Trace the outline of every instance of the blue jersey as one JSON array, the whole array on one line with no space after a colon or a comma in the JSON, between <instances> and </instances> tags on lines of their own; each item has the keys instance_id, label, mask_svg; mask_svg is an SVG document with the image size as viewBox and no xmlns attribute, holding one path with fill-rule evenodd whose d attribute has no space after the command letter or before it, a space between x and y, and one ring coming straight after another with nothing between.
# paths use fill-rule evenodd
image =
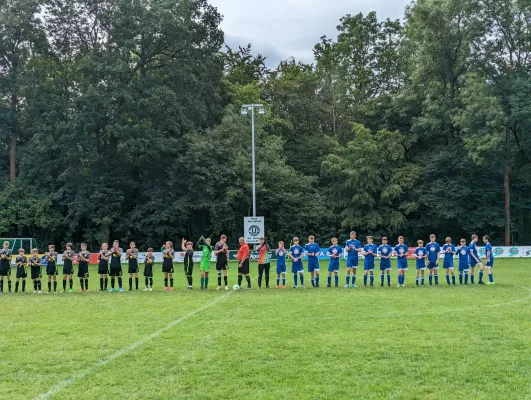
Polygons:
<instances>
[{"instance_id":1,"label":"blue jersey","mask_svg":"<svg viewBox=\"0 0 531 400\"><path fill-rule=\"evenodd\" d=\"M450 265L453 265L453 257L456 252L456 249L454 245L452 244L445 244L442 249L442 250L444 253L444 263L446 263ZM452 252L447 252L448 249L452 250L450 251Z\"/></svg>"},{"instance_id":2,"label":"blue jersey","mask_svg":"<svg viewBox=\"0 0 531 400\"><path fill-rule=\"evenodd\" d=\"M409 250L408 246L404 244L400 244L395 246L394 250L397 255L397 256L399 259L404 258L408 259L407 258Z\"/></svg>"},{"instance_id":3,"label":"blue jersey","mask_svg":"<svg viewBox=\"0 0 531 400\"><path fill-rule=\"evenodd\" d=\"M357 249L361 249L361 243L359 240L355 239L354 240L350 239L346 242L345 248L346 246L347 255L347 259L358 259L359 255L358 251L354 250ZM350 248L351 244L355 248L351 249Z\"/></svg>"},{"instance_id":4,"label":"blue jersey","mask_svg":"<svg viewBox=\"0 0 531 400\"><path fill-rule=\"evenodd\" d=\"M458 250L459 264L464 266L464 265L468 266L469 264L469 258L470 248L466 246L460 246Z\"/></svg>"},{"instance_id":5,"label":"blue jersey","mask_svg":"<svg viewBox=\"0 0 531 400\"><path fill-rule=\"evenodd\" d=\"M304 251L303 247L299 245L298 245L290 247L290 251L291 255L295 258L297 258L301 257ZM297 261L293 261L293 263L302 263L302 257L301 259Z\"/></svg>"},{"instance_id":6,"label":"blue jersey","mask_svg":"<svg viewBox=\"0 0 531 400\"><path fill-rule=\"evenodd\" d=\"M316 243L312 243L314 244L307 244L305 247L306 254L307 253L313 253L316 255L312 256L308 255L309 260L314 260L318 259L320 252L320 246Z\"/></svg>"},{"instance_id":7,"label":"blue jersey","mask_svg":"<svg viewBox=\"0 0 531 400\"><path fill-rule=\"evenodd\" d=\"M377 249L378 255L386 257L391 256L393 250L391 246L389 245L382 245ZM390 264L390 259L386 258L381 258L381 264L388 265L386 264Z\"/></svg>"},{"instance_id":8,"label":"blue jersey","mask_svg":"<svg viewBox=\"0 0 531 400\"><path fill-rule=\"evenodd\" d=\"M415 250L415 254L418 256L422 256L423 258L419 259L417 257L416 262L417 269L418 268L426 268L425 258L424 257L427 255L427 251L426 248L422 247L417 247Z\"/></svg>"},{"instance_id":9,"label":"blue jersey","mask_svg":"<svg viewBox=\"0 0 531 400\"><path fill-rule=\"evenodd\" d=\"M369 253L365 257L364 261L364 265L367 266L374 266L374 261L376 254L377 256L378 249L376 245L372 244L370 245L368 244L364 246L363 251ZM370 254L368 251L372 251Z\"/></svg>"},{"instance_id":10,"label":"blue jersey","mask_svg":"<svg viewBox=\"0 0 531 400\"><path fill-rule=\"evenodd\" d=\"M279 249L277 253L277 265L283 266L287 265L286 264L285 256L287 255L287 250L285 249Z\"/></svg>"},{"instance_id":11,"label":"blue jersey","mask_svg":"<svg viewBox=\"0 0 531 400\"><path fill-rule=\"evenodd\" d=\"M471 242L469 246L469 252L471 253L470 258L471 258L470 262L475 264L475 259L478 259L479 261L479 257L477 247L477 243L475 242ZM473 255L474 257L471 256Z\"/></svg>"},{"instance_id":12,"label":"blue jersey","mask_svg":"<svg viewBox=\"0 0 531 400\"><path fill-rule=\"evenodd\" d=\"M428 253L428 261L431 263L436 263L438 260L440 251L441 251L440 245L437 243L431 243L431 242L427 244L426 249Z\"/></svg>"},{"instance_id":13,"label":"blue jersey","mask_svg":"<svg viewBox=\"0 0 531 400\"><path fill-rule=\"evenodd\" d=\"M330 258L330 264L339 264L340 260L341 257L343 253L343 249L339 246L337 245L335 246L331 246L328 250L327 255L331 255Z\"/></svg>"},{"instance_id":14,"label":"blue jersey","mask_svg":"<svg viewBox=\"0 0 531 400\"><path fill-rule=\"evenodd\" d=\"M488 256L486 264L488 265L486 266L492 266L494 261L494 255L492 245L489 243L487 243L485 249L485 254L487 255L488 252L490 252L489 256Z\"/></svg>"}]
</instances>

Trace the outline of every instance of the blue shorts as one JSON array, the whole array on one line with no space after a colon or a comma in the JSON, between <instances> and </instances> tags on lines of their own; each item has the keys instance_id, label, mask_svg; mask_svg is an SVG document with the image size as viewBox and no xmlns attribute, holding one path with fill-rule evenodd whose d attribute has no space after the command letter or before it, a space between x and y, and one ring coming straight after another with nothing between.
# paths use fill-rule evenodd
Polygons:
<instances>
[{"instance_id":1,"label":"blue shorts","mask_svg":"<svg viewBox=\"0 0 531 400\"><path fill-rule=\"evenodd\" d=\"M374 270L375 267L374 264L364 264L364 270L367 271Z\"/></svg>"},{"instance_id":2,"label":"blue shorts","mask_svg":"<svg viewBox=\"0 0 531 400\"><path fill-rule=\"evenodd\" d=\"M459 263L459 264L458 268L459 272L464 272L462 271L468 272L469 270L469 266L470 265L466 264Z\"/></svg>"},{"instance_id":3,"label":"blue shorts","mask_svg":"<svg viewBox=\"0 0 531 400\"><path fill-rule=\"evenodd\" d=\"M319 270L319 262L317 258L309 258L308 261L308 272L320 271Z\"/></svg>"},{"instance_id":4,"label":"blue shorts","mask_svg":"<svg viewBox=\"0 0 531 400\"><path fill-rule=\"evenodd\" d=\"M398 269L408 270L408 263L407 258L403 257L400 258L399 257L397 261L398 265Z\"/></svg>"},{"instance_id":5,"label":"blue shorts","mask_svg":"<svg viewBox=\"0 0 531 400\"><path fill-rule=\"evenodd\" d=\"M347 268L358 268L359 259L357 256L356 258L352 257L353 258L347 258Z\"/></svg>"},{"instance_id":6,"label":"blue shorts","mask_svg":"<svg viewBox=\"0 0 531 400\"><path fill-rule=\"evenodd\" d=\"M443 264L443 268L446 269L454 269L454 263L452 262L444 261Z\"/></svg>"},{"instance_id":7,"label":"blue shorts","mask_svg":"<svg viewBox=\"0 0 531 400\"><path fill-rule=\"evenodd\" d=\"M339 262L333 262L335 263L330 262L328 268L328 272L335 272L339 271Z\"/></svg>"},{"instance_id":8,"label":"blue shorts","mask_svg":"<svg viewBox=\"0 0 531 400\"><path fill-rule=\"evenodd\" d=\"M472 267L472 268L476 266L478 264L480 264L474 259L476 258L470 257L470 267Z\"/></svg>"},{"instance_id":9,"label":"blue shorts","mask_svg":"<svg viewBox=\"0 0 531 400\"><path fill-rule=\"evenodd\" d=\"M491 269L493 266L494 261L487 261L485 267L486 268Z\"/></svg>"},{"instance_id":10,"label":"blue shorts","mask_svg":"<svg viewBox=\"0 0 531 400\"><path fill-rule=\"evenodd\" d=\"M304 270L303 266L302 261L299 261L292 263L292 270L291 268L292 273L300 273L304 272Z\"/></svg>"},{"instance_id":11,"label":"blue shorts","mask_svg":"<svg viewBox=\"0 0 531 400\"><path fill-rule=\"evenodd\" d=\"M380 271L391 270L391 266L390 262L383 262L385 263L380 263Z\"/></svg>"},{"instance_id":12,"label":"blue shorts","mask_svg":"<svg viewBox=\"0 0 531 400\"><path fill-rule=\"evenodd\" d=\"M429 262L428 267L428 269L438 269L438 264L435 262Z\"/></svg>"},{"instance_id":13,"label":"blue shorts","mask_svg":"<svg viewBox=\"0 0 531 400\"><path fill-rule=\"evenodd\" d=\"M426 265L422 265L416 264L416 269L419 270L424 270L426 269Z\"/></svg>"},{"instance_id":14,"label":"blue shorts","mask_svg":"<svg viewBox=\"0 0 531 400\"><path fill-rule=\"evenodd\" d=\"M276 267L276 271L277 275L284 274L286 273L286 264L284 263L277 263Z\"/></svg>"}]
</instances>

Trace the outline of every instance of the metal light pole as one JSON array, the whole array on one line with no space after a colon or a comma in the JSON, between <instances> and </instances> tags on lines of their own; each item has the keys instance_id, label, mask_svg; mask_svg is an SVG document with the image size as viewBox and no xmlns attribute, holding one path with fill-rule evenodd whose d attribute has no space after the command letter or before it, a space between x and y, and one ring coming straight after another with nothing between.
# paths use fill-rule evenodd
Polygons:
<instances>
[{"instance_id":1,"label":"metal light pole","mask_svg":"<svg viewBox=\"0 0 531 400\"><path fill-rule=\"evenodd\" d=\"M253 217L256 217L256 178L255 174L256 170L255 165L255 127L254 116L255 108L260 116L265 114L265 107L261 104L247 104L242 106L241 111L241 115L248 115L249 110L251 112L252 128L252 141L251 145L252 149L252 186L253 208Z\"/></svg>"}]
</instances>

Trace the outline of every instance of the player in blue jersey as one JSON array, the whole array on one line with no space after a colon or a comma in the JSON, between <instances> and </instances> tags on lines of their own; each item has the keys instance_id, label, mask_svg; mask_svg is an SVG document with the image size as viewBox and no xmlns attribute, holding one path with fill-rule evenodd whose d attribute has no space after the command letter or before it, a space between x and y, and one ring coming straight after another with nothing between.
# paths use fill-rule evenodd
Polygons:
<instances>
[{"instance_id":1,"label":"player in blue jersey","mask_svg":"<svg viewBox=\"0 0 531 400\"><path fill-rule=\"evenodd\" d=\"M493 285L494 281L492 271L493 266L494 262L494 255L492 246L490 243L490 239L488 235L484 235L486 236L483 236L483 243L484 241L486 247L485 248L486 259L485 266L487 269L488 274L489 278L489 282L487 284ZM478 283L482 283L482 276L483 272L484 271L480 270L480 282Z\"/></svg>"},{"instance_id":2,"label":"player in blue jersey","mask_svg":"<svg viewBox=\"0 0 531 400\"><path fill-rule=\"evenodd\" d=\"M459 263L458 267L459 277L459 283L463 285L463 274L464 276L464 284L468 284L468 275L470 267L469 268L470 256L469 258L470 248L466 244L466 239L462 238L460 241L460 245L457 250Z\"/></svg>"},{"instance_id":3,"label":"player in blue jersey","mask_svg":"<svg viewBox=\"0 0 531 400\"><path fill-rule=\"evenodd\" d=\"M328 282L327 287L331 287L331 279L332 273L334 273L335 287L339 287L339 279L338 274L340 262L343 253L343 249L338 245L338 239L334 237L331 241L332 245L327 251L327 255L330 259L328 269Z\"/></svg>"},{"instance_id":4,"label":"player in blue jersey","mask_svg":"<svg viewBox=\"0 0 531 400\"><path fill-rule=\"evenodd\" d=\"M474 234L471 238L471 243L470 241L469 247L470 255L469 253L470 260L469 265L470 263L470 278L471 284L474 284L475 277L474 273L475 271L475 267L478 266L480 270L479 275L479 279L478 284L484 284L482 279L483 277L483 267L477 248L478 236Z\"/></svg>"},{"instance_id":5,"label":"player in blue jersey","mask_svg":"<svg viewBox=\"0 0 531 400\"><path fill-rule=\"evenodd\" d=\"M377 246L373 244L373 240L372 236L367 236L367 243L364 247L362 253L364 257L364 287L367 287L367 278L370 273L370 286L374 286L374 276L375 258L378 251Z\"/></svg>"},{"instance_id":6,"label":"player in blue jersey","mask_svg":"<svg viewBox=\"0 0 531 400\"><path fill-rule=\"evenodd\" d=\"M346 241L346 246L345 246L347 254L346 267L346 283L345 288L349 287L351 271L352 271L352 287L356 287L356 275L358 266L359 258L359 254L362 250L360 241L356 239L356 232L352 231L350 234L350 239Z\"/></svg>"},{"instance_id":7,"label":"player in blue jersey","mask_svg":"<svg viewBox=\"0 0 531 400\"><path fill-rule=\"evenodd\" d=\"M319 287L319 277L320 271L319 264L320 246L315 242L315 238L313 235L308 237L309 243L305 247L306 254L308 259L308 270L311 275L311 281L312 287Z\"/></svg>"},{"instance_id":8,"label":"player in blue jersey","mask_svg":"<svg viewBox=\"0 0 531 400\"><path fill-rule=\"evenodd\" d=\"M443 246L442 251L444 254L443 267L446 273L446 279L447 285L450 285L450 275L451 273L452 284L454 285L456 284L455 280L454 267L454 256L456 253L456 248L452 243L452 239L448 236L445 241L445 245Z\"/></svg>"},{"instance_id":9,"label":"player in blue jersey","mask_svg":"<svg viewBox=\"0 0 531 400\"><path fill-rule=\"evenodd\" d=\"M284 248L284 244L283 240L278 242L278 247L276 251L277 258L276 259L276 264L277 282L276 289L280 288L280 280L282 274L282 288L285 289L286 287L286 262L285 257L288 251Z\"/></svg>"},{"instance_id":10,"label":"player in blue jersey","mask_svg":"<svg viewBox=\"0 0 531 400\"><path fill-rule=\"evenodd\" d=\"M432 277L434 276L435 281L435 285L438 285L438 269L439 255L441 251L441 247L436 241L436 237L433 233L430 236L430 242L426 246L426 248L428 255L429 283L430 287L432 284Z\"/></svg>"},{"instance_id":11,"label":"player in blue jersey","mask_svg":"<svg viewBox=\"0 0 531 400\"><path fill-rule=\"evenodd\" d=\"M415 249L416 265L416 284L415 286L419 287L419 275L421 280L421 286L424 286L426 265L427 251L422 240L417 240L417 248Z\"/></svg>"},{"instance_id":12,"label":"player in blue jersey","mask_svg":"<svg viewBox=\"0 0 531 400\"><path fill-rule=\"evenodd\" d=\"M304 248L299 245L299 240L296 236L293 240L293 245L290 249L289 256L292 261L292 271L294 278L294 284L293 288L298 288L298 277L300 277L300 283L302 288L304 288L304 271L303 266L302 259L304 255Z\"/></svg>"},{"instance_id":13,"label":"player in blue jersey","mask_svg":"<svg viewBox=\"0 0 531 400\"><path fill-rule=\"evenodd\" d=\"M383 236L382 240L382 244L377 250L377 254L379 255L380 259L381 282L381 286L384 287L384 275L387 275L387 285L391 287L390 271L391 273L391 261L390 259L392 255L393 249L388 243L388 238Z\"/></svg>"},{"instance_id":14,"label":"player in blue jersey","mask_svg":"<svg viewBox=\"0 0 531 400\"><path fill-rule=\"evenodd\" d=\"M409 250L408 246L404 244L404 237L400 235L398 239L399 245L395 246L394 251L397 257L398 273L398 283L397 287L401 287L405 286L404 281L405 283L405 273L408 269L408 261L407 261Z\"/></svg>"}]
</instances>

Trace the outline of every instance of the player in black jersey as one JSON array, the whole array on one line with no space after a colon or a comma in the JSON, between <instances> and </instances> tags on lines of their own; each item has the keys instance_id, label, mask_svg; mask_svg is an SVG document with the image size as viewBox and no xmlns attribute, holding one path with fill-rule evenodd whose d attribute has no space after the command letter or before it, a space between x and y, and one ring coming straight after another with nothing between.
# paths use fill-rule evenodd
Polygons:
<instances>
[{"instance_id":1,"label":"player in black jersey","mask_svg":"<svg viewBox=\"0 0 531 400\"><path fill-rule=\"evenodd\" d=\"M81 292L88 292L89 271L88 268L90 261L90 252L87 251L87 244L82 242L81 246L81 250L78 255L78 277L80 280Z\"/></svg>"},{"instance_id":2,"label":"player in black jersey","mask_svg":"<svg viewBox=\"0 0 531 400\"><path fill-rule=\"evenodd\" d=\"M9 247L10 242L6 241L3 243L3 247L0 253L0 295L4 290L4 277L7 276L8 286L8 290L11 294L11 264L10 266L11 261L12 251Z\"/></svg>"},{"instance_id":3,"label":"player in black jersey","mask_svg":"<svg viewBox=\"0 0 531 400\"><path fill-rule=\"evenodd\" d=\"M135 242L130 242L130 247L127 251L126 258L128 261L129 286L129 291L132 291L132 280L134 274L135 282L135 287L138 292L139 278L138 274L139 270L138 263L138 249L134 246L136 246Z\"/></svg>"},{"instance_id":4,"label":"player in black jersey","mask_svg":"<svg viewBox=\"0 0 531 400\"><path fill-rule=\"evenodd\" d=\"M42 266L40 257L38 255L38 249L32 249L32 254L29 260L29 264L31 268L31 279L33 280L34 288L34 293L41 293Z\"/></svg>"},{"instance_id":5,"label":"player in black jersey","mask_svg":"<svg viewBox=\"0 0 531 400\"><path fill-rule=\"evenodd\" d=\"M19 255L16 257L15 262L17 267L16 278L15 289L15 293L17 293L19 288L19 283L22 278L22 288L21 292L25 294L26 281L27 275L26 268L28 260L24 253L25 252L23 248L20 248L18 252Z\"/></svg>"},{"instance_id":6,"label":"player in black jersey","mask_svg":"<svg viewBox=\"0 0 531 400\"><path fill-rule=\"evenodd\" d=\"M187 289L190 290L192 289L193 277L193 252L194 254L193 247L193 242L187 241L183 237L181 247L184 254L184 270L188 285Z\"/></svg>"},{"instance_id":7,"label":"player in black jersey","mask_svg":"<svg viewBox=\"0 0 531 400\"><path fill-rule=\"evenodd\" d=\"M75 256L75 252L72 249L73 246L72 243L67 243L66 248L63 254L63 292L67 291L66 290L67 278L69 281L69 292L72 293L73 289L73 264Z\"/></svg>"},{"instance_id":8,"label":"player in black jersey","mask_svg":"<svg viewBox=\"0 0 531 400\"><path fill-rule=\"evenodd\" d=\"M51 293L52 283L52 276L53 278L53 284L54 294L57 294L57 277L58 273L57 264L57 253L55 250L55 245L52 244L48 246L48 251L45 255L47 263L46 269L47 277L48 289L48 293Z\"/></svg>"},{"instance_id":9,"label":"player in black jersey","mask_svg":"<svg viewBox=\"0 0 531 400\"><path fill-rule=\"evenodd\" d=\"M109 252L107 243L102 243L101 248L98 254L98 273L100 277L100 291L107 291L108 280L109 270L109 265L108 261L110 256L110 252Z\"/></svg>"},{"instance_id":10,"label":"player in black jersey","mask_svg":"<svg viewBox=\"0 0 531 400\"><path fill-rule=\"evenodd\" d=\"M153 248L148 248L147 251L146 258L144 264L144 271L145 283L146 287L145 287L144 291L152 291L153 281L153 265L155 261L155 257L153 254Z\"/></svg>"},{"instance_id":11,"label":"player in black jersey","mask_svg":"<svg viewBox=\"0 0 531 400\"><path fill-rule=\"evenodd\" d=\"M121 257L123 253L123 249L119 247L119 241L115 240L113 243L113 247L110 251L111 255L110 271L111 281L111 287L110 292L115 292L115 278L118 278L119 291L123 293L122 278Z\"/></svg>"},{"instance_id":12,"label":"player in black jersey","mask_svg":"<svg viewBox=\"0 0 531 400\"><path fill-rule=\"evenodd\" d=\"M175 254L173 247L173 243L171 241L167 241L165 246L165 250L163 252L163 262L162 271L164 274L164 291L168 290L168 278L170 282L169 290L172 291L174 290L174 285L173 287L174 281L173 276L174 270L173 265L173 261Z\"/></svg>"},{"instance_id":13,"label":"player in black jersey","mask_svg":"<svg viewBox=\"0 0 531 400\"><path fill-rule=\"evenodd\" d=\"M227 276L228 262L228 256L229 252L228 247L226 243L227 239L227 235L221 235L220 241L215 245L214 250L214 255L216 255L216 267L218 278L218 285L217 290L221 290L221 281L222 273L224 280L225 290L228 290L228 280Z\"/></svg>"}]
</instances>

